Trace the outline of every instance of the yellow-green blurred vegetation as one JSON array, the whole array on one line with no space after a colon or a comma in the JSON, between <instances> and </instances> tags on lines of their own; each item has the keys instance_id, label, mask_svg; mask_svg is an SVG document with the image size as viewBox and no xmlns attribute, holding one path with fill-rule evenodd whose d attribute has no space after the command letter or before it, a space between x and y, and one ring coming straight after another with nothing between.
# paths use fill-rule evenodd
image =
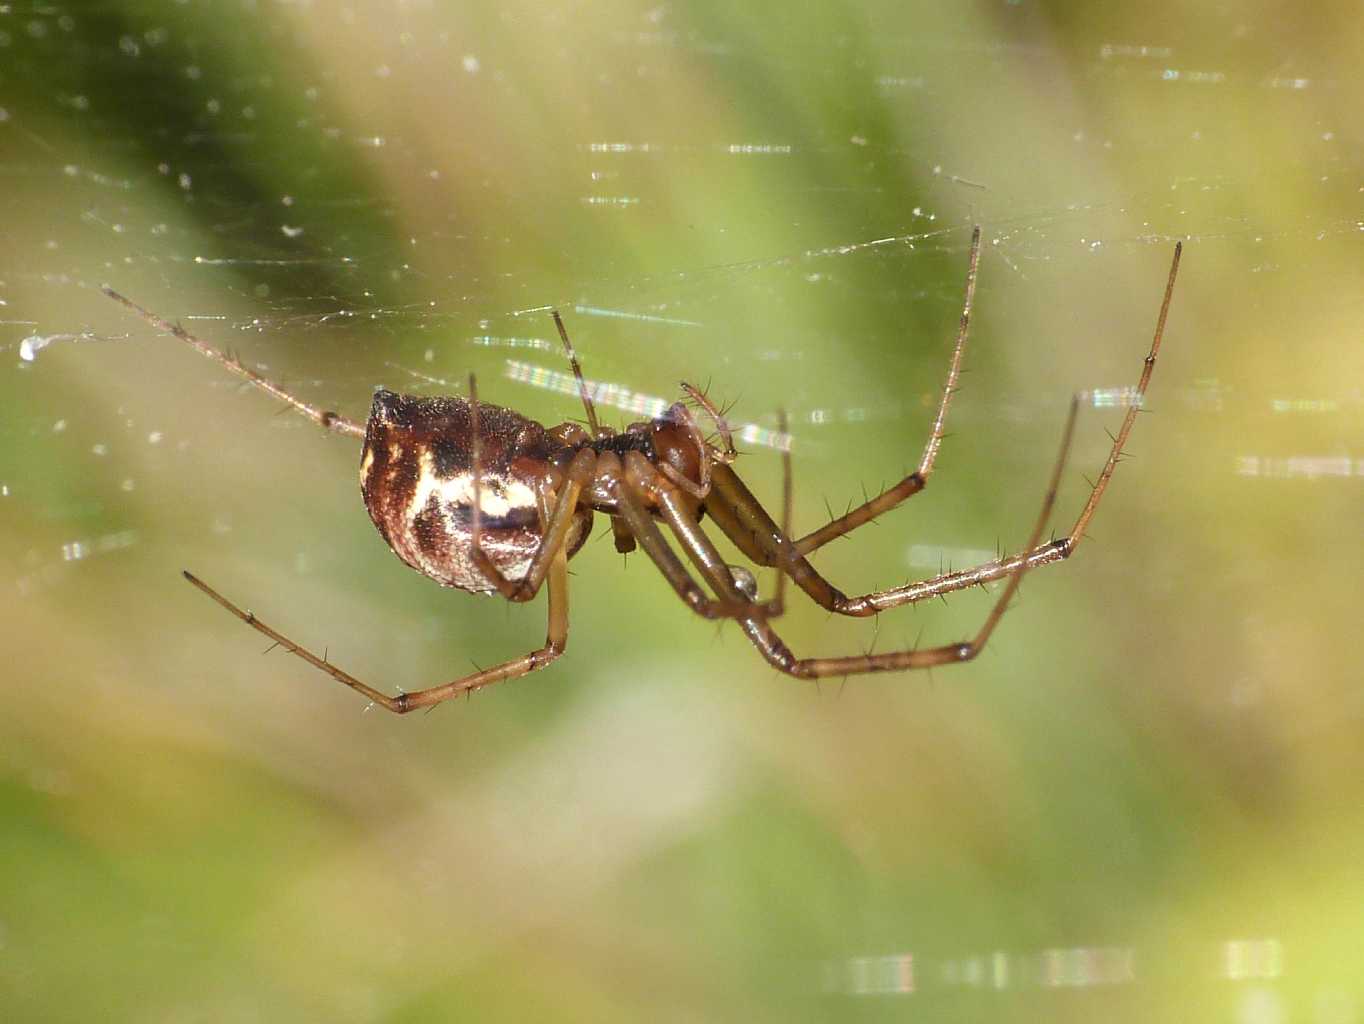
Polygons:
<instances>
[{"instance_id":1,"label":"yellow-green blurred vegetation","mask_svg":"<svg viewBox=\"0 0 1364 1024\"><path fill-rule=\"evenodd\" d=\"M1364 531L1364 27L1357 4L719 4L67 2L0 4L0 759L0 1019L146 1021L1360 1020L1364 1013L1364 702L1356 641ZM356 488L357 446L317 430L101 297L106 282L321 403L363 417L373 387L457 392L475 370L483 397L552 423L580 415L573 396L527 386L512 364L564 371L543 306L562 307L590 378L666 399L691 379L761 430L791 416L798 530L916 464L951 349L972 222L986 227L975 324L947 441L928 491L816 560L850 594L1021 544L1042 493L1071 393L1088 391L1056 526L1067 530L1120 417L1102 398L1137 380L1175 239L1186 247L1162 360L1124 463L1076 559L1032 575L981 659L951 670L804 685L772 673L739 633L691 618L647 561L594 539L573 562L570 648L554 667L420 717L391 718L247 630L180 580L186 567L349 671L389 690L421 688L539 646L545 612L443 590L400 565L370 527ZM801 655L948 642L974 631L993 599L977 591L865 621L833 619L796 596L781 628ZM776 508L781 466L772 449L746 442L739 470Z\"/></svg>"}]
</instances>

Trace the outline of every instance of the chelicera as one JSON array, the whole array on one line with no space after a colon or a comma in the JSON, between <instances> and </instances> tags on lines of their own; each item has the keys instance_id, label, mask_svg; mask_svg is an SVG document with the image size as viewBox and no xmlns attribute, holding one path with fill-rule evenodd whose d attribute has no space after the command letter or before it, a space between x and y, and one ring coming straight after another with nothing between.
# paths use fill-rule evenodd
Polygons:
<instances>
[{"instance_id":1,"label":"chelicera","mask_svg":"<svg viewBox=\"0 0 1364 1024\"><path fill-rule=\"evenodd\" d=\"M961 317L946 379L927 443L916 469L894 486L798 540L790 535L790 457L786 454L782 524L778 524L733 470L736 452L723 417L702 392L683 384L688 400L714 429L715 443L705 438L688 403L678 402L657 418L615 430L601 424L560 314L552 314L579 387L587 427L569 421L549 429L511 410L479 401L472 374L467 397L416 397L378 389L365 425L305 402L208 343L107 288L104 292L144 319L333 432L363 439L360 469L361 492L374 525L400 560L444 586L523 602L548 589L548 625L545 645L528 654L440 685L391 697L292 641L188 572L186 579L248 625L383 708L401 714L543 668L564 652L568 633L568 560L583 546L596 512L608 515L618 551L642 549L690 610L709 619L733 619L768 662L783 673L805 678L917 669L971 660L984 648L1027 571L1068 558L1077 549L1118 464L1151 378L1170 306L1182 248L1176 244L1150 350L1109 456L1069 534L1041 543L1074 431L1079 399L1072 400L1060 448L1037 518L1020 553L974 567L858 596L846 596L815 569L807 557L923 490L935 464L967 341L980 252L980 228L972 235ZM858 617L996 580L1007 580L974 638L940 646L831 657L797 657L775 631L787 578L828 611ZM728 564L702 526L706 518L754 564L778 570L774 598L759 601L752 571ZM665 538L665 527L686 561Z\"/></svg>"}]
</instances>

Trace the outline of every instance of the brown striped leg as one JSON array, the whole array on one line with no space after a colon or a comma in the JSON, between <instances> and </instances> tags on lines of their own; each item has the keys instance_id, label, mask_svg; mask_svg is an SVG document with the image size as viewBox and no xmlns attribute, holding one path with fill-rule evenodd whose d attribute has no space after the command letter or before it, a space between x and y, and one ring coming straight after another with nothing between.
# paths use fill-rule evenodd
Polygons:
<instances>
[{"instance_id":1,"label":"brown striped leg","mask_svg":"<svg viewBox=\"0 0 1364 1024\"><path fill-rule=\"evenodd\" d=\"M812 599L830 611L853 616L868 616L904 604L987 583L1070 557L1080 542L1113 475L1147 391L1162 340L1183 246L1176 245L1152 342L1133 399L1114 441L1106 462L1068 536L1028 548L1026 552L905 585L850 598L828 582L801 556L788 563L788 574ZM713 492L707 503L707 512L746 555L761 564L776 565L779 531L759 502L728 466L715 467Z\"/></svg>"},{"instance_id":2,"label":"brown striped leg","mask_svg":"<svg viewBox=\"0 0 1364 1024\"><path fill-rule=\"evenodd\" d=\"M732 468L721 463L712 468L712 491L705 504L706 513L749 559L760 565L777 567L815 601L828 610L850 615L871 615L873 610L864 611L820 574L798 550L795 542L786 539L787 533L778 526ZM789 473L785 490L789 501Z\"/></svg>"},{"instance_id":3,"label":"brown striped leg","mask_svg":"<svg viewBox=\"0 0 1364 1024\"><path fill-rule=\"evenodd\" d=\"M1182 252L1182 243L1176 243L1150 349L1144 361L1142 372L1126 414L1112 444L1107 460L1091 491L1086 503L1066 536L1042 545L1030 544L1020 553L973 567L849 600L849 605L877 612L900 605L983 584L1068 558L1080 544L1115 471L1138 414L1141 410L1163 338Z\"/></svg>"},{"instance_id":4,"label":"brown striped leg","mask_svg":"<svg viewBox=\"0 0 1364 1024\"><path fill-rule=\"evenodd\" d=\"M978 269L981 230L978 225L972 233L964 299L955 346L931 434L925 446L917 469L897 484L810 534L795 542L796 553L807 555L828 543L847 534L900 504L923 489L930 475L943 440L946 418L952 397L958 388L964 351L968 335Z\"/></svg>"},{"instance_id":5,"label":"brown striped leg","mask_svg":"<svg viewBox=\"0 0 1364 1024\"><path fill-rule=\"evenodd\" d=\"M733 609L745 609L751 617L760 606L750 601L739 589L728 565L700 527L691 504L671 482L663 477L640 452L627 452L624 457L626 484L638 493L648 493L654 498L660 515L708 584L724 604ZM756 617L766 617L766 613L758 613Z\"/></svg>"},{"instance_id":6,"label":"brown striped leg","mask_svg":"<svg viewBox=\"0 0 1364 1024\"><path fill-rule=\"evenodd\" d=\"M877 672L908 670L973 660L983 649L1011 602L1025 574L1024 570L1013 574L973 639L935 647L839 657L797 658L764 619L750 618L740 621L745 633L770 664L787 674L803 678L818 678ZM1026 546L1029 550L1035 547L1050 516L1072 438L1079 400L1072 400L1059 454L1039 513Z\"/></svg>"},{"instance_id":7,"label":"brown striped leg","mask_svg":"<svg viewBox=\"0 0 1364 1024\"><path fill-rule=\"evenodd\" d=\"M599 437L601 433L594 406L575 350L571 342L558 309L552 309L552 316L569 360L586 414L590 433L593 439Z\"/></svg>"},{"instance_id":8,"label":"brown striped leg","mask_svg":"<svg viewBox=\"0 0 1364 1024\"><path fill-rule=\"evenodd\" d=\"M257 618L251 612L242 610L205 583L186 571L184 575L189 582L245 623L295 655L389 711L400 714L424 707L429 707L449 699L498 682L519 677L544 667L557 658L565 649L568 630L568 579L566 551L562 547L554 554L548 576L548 621L546 641L542 648L488 669L479 671L450 682L419 691L390 696L377 690L289 639Z\"/></svg>"},{"instance_id":9,"label":"brown striped leg","mask_svg":"<svg viewBox=\"0 0 1364 1024\"><path fill-rule=\"evenodd\" d=\"M224 368L290 405L298 412L324 427L339 433L364 438L365 427L333 411L324 410L301 400L278 385L248 368L237 359L232 357L173 323L149 311L107 286L100 288L106 296L118 302L153 326L174 336Z\"/></svg>"},{"instance_id":10,"label":"brown striped leg","mask_svg":"<svg viewBox=\"0 0 1364 1024\"><path fill-rule=\"evenodd\" d=\"M656 497L660 488L676 497L671 485L656 474L650 464L640 456L641 466L633 467L633 473L626 470L614 453L604 452L599 456L598 477L608 483L617 505L619 520L643 549L686 605L699 615L709 620L748 617L755 615L755 606L734 588L732 577L725 576L731 593L716 600L708 597L667 542L645 507L645 493Z\"/></svg>"}]
</instances>

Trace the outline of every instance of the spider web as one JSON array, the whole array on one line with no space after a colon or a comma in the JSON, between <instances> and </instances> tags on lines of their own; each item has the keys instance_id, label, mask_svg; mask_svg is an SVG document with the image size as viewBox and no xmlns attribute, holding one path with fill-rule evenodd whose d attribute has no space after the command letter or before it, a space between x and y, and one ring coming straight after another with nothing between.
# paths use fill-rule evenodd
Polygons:
<instances>
[{"instance_id":1,"label":"spider web","mask_svg":"<svg viewBox=\"0 0 1364 1024\"><path fill-rule=\"evenodd\" d=\"M1178 853L1225 816L1270 817L1291 792L1331 819L1337 779L1358 777L1357 746L1332 733L1361 713L1351 653L1356 583L1364 444L1362 94L1355 13L1343 3L1296 11L1102 5L802 5L780 18L707 5L616 6L0 2L0 569L14 606L4 640L30 682L78 701L0 725L0 745L35 779L124 700L143 712L169 694L251 752L266 729L299 759L259 753L273 779L298 780L386 837L383 856L436 848L471 874L457 915L479 954L563 928L605 888L635 908L622 881L688 842L704 813L763 822L759 867L717 855L743 927L802 969L792 986L842 996L1125 993L1147 983L1142 914L1168 875L1206 879ZM482 397L551 423L581 415L548 311L561 309L608 424L656 415L689 380L732 411L746 480L776 507L782 446L794 451L798 529L807 530L916 465L947 367L973 223L986 233L966 375L932 487L906 509L819 556L850 593L992 558L1027 533L1072 393L1086 403L1059 519L1078 507L1141 369L1174 240L1184 240L1184 266L1150 403L1101 513L1081 583L1048 591L1030 581L1000 632L1007 654L981 659L990 711L943 683L913 687L915 723L845 700L774 740L771 711L734 710L733 682L767 684L736 636L716 650L663 626L682 613L637 555L622 580L607 542L576 557L574 638L560 687L532 690L547 721L597 683L607 695L488 792L460 791L459 812L411 821L331 767L346 756L290 689L276 724L242 698L303 674L283 655L251 663L242 632L180 596L182 566L244 594L366 679L401 663L405 680L524 651L539 616L434 591L391 564L355 497L355 450L290 416L99 295L107 283L317 403L363 419L374 387L461 393L476 372ZM1284 970L1278 920L1228 913L1177 945L1179 977L1271 986ZM967 595L948 608L890 618L856 635L795 609L797 646L882 649L968 634L986 606ZM393 759L429 787L413 803L444 804L450 779L481 779L482 738L373 753L356 739L355 776ZM642 742L681 698L660 687L619 709L611 697L642 683L681 691L715 682L658 756ZM833 921L803 923L767 877L789 862ZM354 935L346 907L378 877L329 866L344 882L320 919ZM592 908L583 950L616 949L639 922ZM456 901L444 890L412 914L439 949ZM1218 890L1235 907L1260 906L1255 884L1287 885L1270 867ZM771 965L718 930L722 949L757 978ZM1262 854L1237 820L1218 835L1255 865ZM663 884L663 916L705 909ZM921 862L899 848L904 813L927 850ZM692 977L698 1020L727 1016ZM662 961L691 963L686 940L667 934ZM167 717L144 727L208 749ZM905 782L907 750L940 770ZM545 908L520 894L556 871ZM450 771L435 783L413 764L423 755ZM935 805L906 811L900 785ZM569 794L548 808L527 793Z\"/></svg>"},{"instance_id":2,"label":"spider web","mask_svg":"<svg viewBox=\"0 0 1364 1024\"><path fill-rule=\"evenodd\" d=\"M657 415L689 380L730 409L749 472L772 494L779 447L800 455L797 490L807 521L894 481L917 461L958 315L970 224L987 227L975 328L943 462L958 475L931 533L869 558L878 579L961 564L1015 541L1072 392L1097 411L1127 405L1173 239L1185 239L1198 277L1175 317L1225 304L1245 320L1170 346L1153 395L1188 418L1230 424L1228 442L1171 469L1182 476L1327 480L1357 478L1361 393L1338 327L1359 317L1359 297L1342 276L1360 246L1357 126L1332 114L1357 85L1324 50L1293 60L1252 40L1227 53L1211 46L1225 25L1186 25L1179 47L1110 23L1051 33L1024 11L1003 27L953 21L911 25L880 8L831 52L740 22L696 22L660 7L624 27L611 18L508 14L502 23L456 26L425 5L404 7L391 26L360 10L333 17L280 8L171 9L150 5L10 9L1 125L9 239L0 351L8 354L10 461L0 479L10 509L73 523L19 578L30 582L91 551L126 551L146 502L237 472L245 496L262 453L285 447L255 428L218 469L198 453L232 447L214 417L263 407L212 397L239 385L198 366L204 399L185 401L187 357L98 296L106 282L296 389L303 398L362 418L373 386L459 392L477 372L487 397L550 423L580 415L547 311L562 308L608 423ZM1322 358L1279 359L1287 339L1315 324ZM529 25L565 34L532 66L519 31ZM1076 464L1092 465L1106 443L1097 425L1082 429ZM1277 133L1247 157L1244 124L1251 111ZM215 535L235 529L229 502L197 518ZM745 96L738 110L716 117L714 95ZM576 74L580 52L592 53L595 75ZM556 79L575 82L573 99L554 95ZM276 416L265 429L305 427Z\"/></svg>"}]
</instances>

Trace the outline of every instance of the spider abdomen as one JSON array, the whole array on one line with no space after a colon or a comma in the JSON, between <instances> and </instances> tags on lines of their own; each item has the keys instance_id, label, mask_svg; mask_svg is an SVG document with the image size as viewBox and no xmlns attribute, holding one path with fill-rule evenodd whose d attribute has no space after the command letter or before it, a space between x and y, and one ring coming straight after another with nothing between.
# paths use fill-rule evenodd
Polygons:
<instances>
[{"instance_id":1,"label":"spider abdomen","mask_svg":"<svg viewBox=\"0 0 1364 1024\"><path fill-rule=\"evenodd\" d=\"M463 398L406 396L377 390L367 426L360 475L362 495L374 525L398 557L413 568L444 585L473 592L492 593L497 589L477 568L472 559L474 483L469 402ZM547 463L559 446L538 423L505 408L479 403L481 450L479 479L481 547L505 578L524 578L542 535L534 477L517 471L519 466ZM572 552L586 539L591 513L576 515L568 545Z\"/></svg>"}]
</instances>

